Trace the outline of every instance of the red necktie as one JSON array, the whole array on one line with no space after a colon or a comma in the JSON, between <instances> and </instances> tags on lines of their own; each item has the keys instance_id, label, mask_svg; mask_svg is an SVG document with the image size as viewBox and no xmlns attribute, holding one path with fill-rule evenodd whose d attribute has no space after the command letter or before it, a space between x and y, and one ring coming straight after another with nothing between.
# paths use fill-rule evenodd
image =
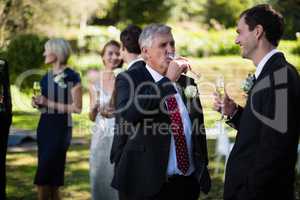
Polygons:
<instances>
[{"instance_id":1,"label":"red necktie","mask_svg":"<svg viewBox=\"0 0 300 200\"><path fill-rule=\"evenodd\" d=\"M186 174L189 168L189 161L187 145L183 129L183 125L179 110L179 108L175 97L174 96L170 96L166 100L170 118L171 120L171 124L172 132L174 136L176 153L177 162L177 166L180 171L184 174Z\"/></svg>"}]
</instances>

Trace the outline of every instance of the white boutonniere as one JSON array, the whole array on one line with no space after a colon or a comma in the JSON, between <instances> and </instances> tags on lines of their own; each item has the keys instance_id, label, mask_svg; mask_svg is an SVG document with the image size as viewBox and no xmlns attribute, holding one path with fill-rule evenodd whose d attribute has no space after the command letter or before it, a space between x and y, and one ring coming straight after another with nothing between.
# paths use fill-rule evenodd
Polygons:
<instances>
[{"instance_id":1,"label":"white boutonniere","mask_svg":"<svg viewBox=\"0 0 300 200\"><path fill-rule=\"evenodd\" d=\"M243 81L241 85L241 89L246 93L248 94L254 83L255 77L255 75L253 74L248 74L247 78Z\"/></svg>"},{"instance_id":2,"label":"white boutonniere","mask_svg":"<svg viewBox=\"0 0 300 200\"><path fill-rule=\"evenodd\" d=\"M113 72L115 76L116 78L117 76L117 75L125 71L125 69L121 68L117 68L113 70Z\"/></svg>"},{"instance_id":3,"label":"white boutonniere","mask_svg":"<svg viewBox=\"0 0 300 200\"><path fill-rule=\"evenodd\" d=\"M66 88L67 86L64 80L67 76L64 72L61 73L56 75L53 80L54 80L54 82L58 84L58 86L62 88Z\"/></svg>"},{"instance_id":4,"label":"white boutonniere","mask_svg":"<svg viewBox=\"0 0 300 200\"><path fill-rule=\"evenodd\" d=\"M187 98L193 98L197 96L198 95L198 91L196 86L192 85L187 86L184 90L184 93Z\"/></svg>"}]
</instances>

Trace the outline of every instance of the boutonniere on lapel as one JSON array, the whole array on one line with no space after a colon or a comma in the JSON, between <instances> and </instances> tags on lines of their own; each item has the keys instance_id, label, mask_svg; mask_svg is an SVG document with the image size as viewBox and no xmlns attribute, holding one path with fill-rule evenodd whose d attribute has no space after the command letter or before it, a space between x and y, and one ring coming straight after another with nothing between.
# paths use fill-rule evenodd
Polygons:
<instances>
[{"instance_id":1,"label":"boutonniere on lapel","mask_svg":"<svg viewBox=\"0 0 300 200\"><path fill-rule=\"evenodd\" d=\"M247 77L242 83L241 85L241 89L247 94L248 94L254 83L255 79L255 75L254 74L250 74L250 72Z\"/></svg>"},{"instance_id":2,"label":"boutonniere on lapel","mask_svg":"<svg viewBox=\"0 0 300 200\"><path fill-rule=\"evenodd\" d=\"M123 68L117 68L113 70L114 76L117 77L117 75L125 71L125 69Z\"/></svg>"},{"instance_id":3,"label":"boutonniere on lapel","mask_svg":"<svg viewBox=\"0 0 300 200\"><path fill-rule=\"evenodd\" d=\"M55 75L54 79L53 79L55 83L57 83L59 87L64 88L68 87L67 86L64 80L67 76L63 71L62 73L60 73L56 75Z\"/></svg>"},{"instance_id":4,"label":"boutonniere on lapel","mask_svg":"<svg viewBox=\"0 0 300 200\"><path fill-rule=\"evenodd\" d=\"M184 90L184 94L186 97L187 98L193 98L197 96L198 95L198 91L196 86L192 85L187 86Z\"/></svg>"}]
</instances>

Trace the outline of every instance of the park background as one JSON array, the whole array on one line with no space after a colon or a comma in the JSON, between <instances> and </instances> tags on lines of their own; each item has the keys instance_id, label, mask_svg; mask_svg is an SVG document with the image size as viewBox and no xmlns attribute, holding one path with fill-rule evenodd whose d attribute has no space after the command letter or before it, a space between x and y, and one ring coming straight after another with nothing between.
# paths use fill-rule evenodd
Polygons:
<instances>
[{"instance_id":1,"label":"park background","mask_svg":"<svg viewBox=\"0 0 300 200\"><path fill-rule=\"evenodd\" d=\"M208 141L210 162L209 166L213 180L212 190L208 195L199 197L203 200L215 200L222 199L224 160L220 163L215 161L217 155L215 151L216 134L215 124L220 115L212 110L212 94L216 77L224 75L228 94L241 104L246 101L240 86L247 74L256 71L253 63L240 57L239 48L234 42L236 34L235 25L241 11L259 3L270 3L283 14L286 24L284 38L280 43L279 48L286 56L289 61L300 71L300 32L300 8L300 0L268 0L264 1L254 0L140 0L133 1L127 0L6 0L0 0L0 57L8 60L10 68L12 97L13 101L13 119L12 132L19 132L35 135L39 113L31 107L32 85L33 81L39 80L49 67L43 64L43 45L48 38L59 37L67 39L71 44L73 52L68 64L81 74L84 88L84 104L82 114L73 116L74 122L73 140L73 144L68 152L66 175L66 183L62 193L63 199L84 200L90 199L89 172L89 159L90 127L94 124L88 120L88 95L86 90L88 82L86 74L91 69L101 69L103 65L99 53L105 43L111 39L119 40L120 31L130 23L136 24L142 27L152 22L166 23L172 27L178 55L187 56L191 61L193 70L201 74L201 78L197 80L200 92L200 97L204 108L205 126L209 130ZM10 148L7 157L7 169L8 183L7 187L8 199L13 200L22 199L27 200L36 199L36 190L33 184L33 180L37 163L37 155L35 143L27 145ZM297 199L300 200L300 177L297 177L296 187ZM226 127L232 142L234 141L235 131ZM220 169L219 173L215 173L216 169ZM32 71L39 74L31 74Z\"/></svg>"}]
</instances>

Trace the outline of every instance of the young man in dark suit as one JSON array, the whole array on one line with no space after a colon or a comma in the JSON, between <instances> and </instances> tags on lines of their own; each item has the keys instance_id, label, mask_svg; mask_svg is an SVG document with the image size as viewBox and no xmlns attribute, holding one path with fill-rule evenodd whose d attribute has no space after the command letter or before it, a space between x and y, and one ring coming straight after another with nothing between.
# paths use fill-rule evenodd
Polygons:
<instances>
[{"instance_id":1,"label":"young man in dark suit","mask_svg":"<svg viewBox=\"0 0 300 200\"><path fill-rule=\"evenodd\" d=\"M245 11L241 14L237 27L237 34L236 42L241 48L242 57L252 60L256 67L255 77L252 88L248 92L248 97L247 102L244 108L236 105L233 100L226 96L224 102L224 112L229 118L228 123L237 129L237 137L229 158L226 169L224 192L224 200L291 200L295 199L294 192L295 166L300 129L300 120L299 116L300 110L300 80L299 75L295 68L287 62L283 54L276 49L284 31L283 17L269 5L263 5L258 5ZM216 94L215 105L215 109L219 110L221 103Z\"/></svg>"},{"instance_id":2,"label":"young man in dark suit","mask_svg":"<svg viewBox=\"0 0 300 200\"><path fill-rule=\"evenodd\" d=\"M6 198L5 187L6 189L6 174L5 167L6 161L7 145L9 130L12 120L12 107L11 102L10 87L9 80L8 65L6 61L1 59L0 60L0 199L3 200L7 199Z\"/></svg>"},{"instance_id":3,"label":"young man in dark suit","mask_svg":"<svg viewBox=\"0 0 300 200\"><path fill-rule=\"evenodd\" d=\"M141 52L138 41L140 35L142 31L138 26L134 25L129 25L121 32L120 36L121 46L121 56L124 61L128 65L127 68L128 70L135 67L135 66L144 65L144 62L141 56Z\"/></svg>"},{"instance_id":4,"label":"young man in dark suit","mask_svg":"<svg viewBox=\"0 0 300 200\"><path fill-rule=\"evenodd\" d=\"M183 75L188 69L188 62L182 58L174 58L175 43L169 26L154 24L146 27L139 38L139 42L146 65L139 66L120 74L116 79L116 130L111 153L111 161L115 163L115 172L112 184L119 192L120 200L164 200L168 199L177 200L197 200L201 190L206 193L210 190L210 179L207 168L208 162L206 139L202 109L198 94L187 97L183 92L187 86L196 87L194 80Z\"/></svg>"}]
</instances>

